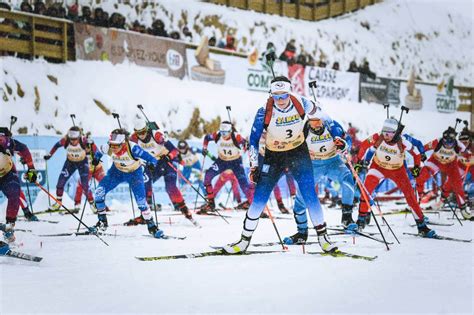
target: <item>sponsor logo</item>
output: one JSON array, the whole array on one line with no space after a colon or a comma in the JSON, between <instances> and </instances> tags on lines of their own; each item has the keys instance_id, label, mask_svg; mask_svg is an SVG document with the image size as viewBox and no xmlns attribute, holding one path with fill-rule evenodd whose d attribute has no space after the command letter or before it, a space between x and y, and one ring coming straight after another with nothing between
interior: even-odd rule
<instances>
[{"instance_id":1,"label":"sponsor logo","mask_svg":"<svg viewBox=\"0 0 474 315\"><path fill-rule=\"evenodd\" d=\"M174 71L180 70L183 67L184 63L184 59L182 55L177 51L173 49L169 49L166 54L166 61L169 68Z\"/></svg>"}]
</instances>

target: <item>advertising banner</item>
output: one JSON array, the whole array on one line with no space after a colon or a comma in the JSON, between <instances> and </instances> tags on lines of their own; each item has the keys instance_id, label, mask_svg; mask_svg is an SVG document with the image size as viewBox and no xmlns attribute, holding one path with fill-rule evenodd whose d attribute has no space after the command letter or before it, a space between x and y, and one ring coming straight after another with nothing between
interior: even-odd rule
<instances>
[{"instance_id":1,"label":"advertising banner","mask_svg":"<svg viewBox=\"0 0 474 315\"><path fill-rule=\"evenodd\" d=\"M107 60L115 64L123 62L126 59L138 65L154 68L167 75L182 78L186 75L186 48L184 42L143 34L110 28L97 27L80 23L74 23L76 50L76 58L79 60Z\"/></svg>"},{"instance_id":2,"label":"advertising banner","mask_svg":"<svg viewBox=\"0 0 474 315\"><path fill-rule=\"evenodd\" d=\"M358 102L359 100L359 73L354 73L334 70L325 68L313 67L306 67L304 75L305 77L305 96L312 96L312 92L308 85L309 82L315 81L317 82L316 95L316 99L325 98Z\"/></svg>"}]
</instances>

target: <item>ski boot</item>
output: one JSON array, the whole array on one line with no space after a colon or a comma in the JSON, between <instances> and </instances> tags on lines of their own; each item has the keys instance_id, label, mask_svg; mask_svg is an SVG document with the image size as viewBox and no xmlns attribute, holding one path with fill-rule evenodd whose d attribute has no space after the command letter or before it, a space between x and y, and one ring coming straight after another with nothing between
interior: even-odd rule
<instances>
[{"instance_id":1,"label":"ski boot","mask_svg":"<svg viewBox=\"0 0 474 315\"><path fill-rule=\"evenodd\" d=\"M179 210L185 217L187 219L195 226L199 228L201 228L200 224L194 219L191 212L185 204L186 203L182 202L174 205L176 210Z\"/></svg>"},{"instance_id":2,"label":"ski boot","mask_svg":"<svg viewBox=\"0 0 474 315\"><path fill-rule=\"evenodd\" d=\"M281 213L284 214L288 214L290 213L288 209L285 206L282 200L279 200L278 203L278 207Z\"/></svg>"},{"instance_id":3,"label":"ski boot","mask_svg":"<svg viewBox=\"0 0 474 315\"><path fill-rule=\"evenodd\" d=\"M215 204L214 199L208 199L208 203L207 203L200 207L200 210L196 213L203 215L208 214L208 212L214 212L216 208Z\"/></svg>"},{"instance_id":4,"label":"ski boot","mask_svg":"<svg viewBox=\"0 0 474 315\"><path fill-rule=\"evenodd\" d=\"M141 225L146 223L141 214L140 216L139 216L135 218L131 219L123 224L126 226L132 226Z\"/></svg>"},{"instance_id":5,"label":"ski boot","mask_svg":"<svg viewBox=\"0 0 474 315\"><path fill-rule=\"evenodd\" d=\"M328 205L328 208L333 208L337 206L338 202L338 197L333 197L329 200L332 202Z\"/></svg>"},{"instance_id":6,"label":"ski boot","mask_svg":"<svg viewBox=\"0 0 474 315\"><path fill-rule=\"evenodd\" d=\"M357 225L357 229L358 231L362 231L368 223L367 223L369 219L367 218L370 217L370 213L359 213L358 219L356 223Z\"/></svg>"},{"instance_id":7,"label":"ski boot","mask_svg":"<svg viewBox=\"0 0 474 315\"><path fill-rule=\"evenodd\" d=\"M106 231L107 227L108 229L108 224L107 217L105 213L100 213L102 214L98 214L98 221L95 226L95 232L102 231Z\"/></svg>"},{"instance_id":8,"label":"ski boot","mask_svg":"<svg viewBox=\"0 0 474 315\"><path fill-rule=\"evenodd\" d=\"M351 205L344 205L343 203L342 208L342 212L341 223L343 226L345 228L349 230L355 230L357 229L357 225L353 220L352 216L352 212L353 206Z\"/></svg>"},{"instance_id":9,"label":"ski boot","mask_svg":"<svg viewBox=\"0 0 474 315\"><path fill-rule=\"evenodd\" d=\"M7 242L8 243L13 243L16 239L15 235L14 234L14 229L15 223L13 222L8 223L8 219L6 224L0 224L0 230L4 232L4 238Z\"/></svg>"},{"instance_id":10,"label":"ski boot","mask_svg":"<svg viewBox=\"0 0 474 315\"><path fill-rule=\"evenodd\" d=\"M76 203L71 211L75 213L79 212L81 208L81 204L80 203Z\"/></svg>"},{"instance_id":11,"label":"ski boot","mask_svg":"<svg viewBox=\"0 0 474 315\"><path fill-rule=\"evenodd\" d=\"M55 203L49 207L48 211L52 212L56 212L60 210L61 206L57 201L56 203ZM60 201L62 200L60 198L56 198Z\"/></svg>"},{"instance_id":12,"label":"ski boot","mask_svg":"<svg viewBox=\"0 0 474 315\"><path fill-rule=\"evenodd\" d=\"M243 235L242 235L240 240L238 242L227 245L222 248L226 253L231 254L238 254L242 253L246 251L250 243L251 239L251 237L247 237Z\"/></svg>"},{"instance_id":13,"label":"ski boot","mask_svg":"<svg viewBox=\"0 0 474 315\"><path fill-rule=\"evenodd\" d=\"M330 242L329 238L327 234L326 226L326 222L315 227L317 233L318 241L322 250L325 252L334 252L338 249L336 245Z\"/></svg>"},{"instance_id":14,"label":"ski boot","mask_svg":"<svg viewBox=\"0 0 474 315\"><path fill-rule=\"evenodd\" d=\"M158 228L153 219L153 218L148 219L150 220L145 220L149 233L155 238L161 238L164 236L164 232Z\"/></svg>"},{"instance_id":15,"label":"ski boot","mask_svg":"<svg viewBox=\"0 0 474 315\"><path fill-rule=\"evenodd\" d=\"M3 256L7 254L9 252L10 248L8 244L2 241L0 241L0 256L3 255Z\"/></svg>"},{"instance_id":16,"label":"ski boot","mask_svg":"<svg viewBox=\"0 0 474 315\"><path fill-rule=\"evenodd\" d=\"M308 231L307 229L305 230L300 230L295 234L291 236L287 237L286 236L283 240L283 243L287 245L300 244L305 244L307 240L308 236Z\"/></svg>"},{"instance_id":17,"label":"ski boot","mask_svg":"<svg viewBox=\"0 0 474 315\"><path fill-rule=\"evenodd\" d=\"M416 224L417 224L418 232L419 235L426 238L433 238L437 235L436 234L435 230L432 230L427 226L425 218L424 218L420 220L415 220Z\"/></svg>"},{"instance_id":18,"label":"ski boot","mask_svg":"<svg viewBox=\"0 0 474 315\"><path fill-rule=\"evenodd\" d=\"M260 218L264 218L268 219L269 217L269 216L266 211L262 211L261 216L260 214Z\"/></svg>"},{"instance_id":19,"label":"ski boot","mask_svg":"<svg viewBox=\"0 0 474 315\"><path fill-rule=\"evenodd\" d=\"M469 210L466 204L466 203L461 206L460 205L460 210L461 214L465 220L473 220L470 209Z\"/></svg>"},{"instance_id":20,"label":"ski boot","mask_svg":"<svg viewBox=\"0 0 474 315\"><path fill-rule=\"evenodd\" d=\"M239 209L244 210L248 210L250 207L250 202L247 200L243 202L239 204L238 204L236 208Z\"/></svg>"},{"instance_id":21,"label":"ski boot","mask_svg":"<svg viewBox=\"0 0 474 315\"><path fill-rule=\"evenodd\" d=\"M27 208L23 209L23 211L24 215L27 220L28 221L35 222L39 221L36 215L35 215Z\"/></svg>"}]
</instances>

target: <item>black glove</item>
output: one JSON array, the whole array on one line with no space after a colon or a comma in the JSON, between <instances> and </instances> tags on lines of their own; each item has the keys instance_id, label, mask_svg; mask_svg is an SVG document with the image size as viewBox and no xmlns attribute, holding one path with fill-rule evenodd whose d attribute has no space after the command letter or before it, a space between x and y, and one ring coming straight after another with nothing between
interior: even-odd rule
<instances>
[{"instance_id":1,"label":"black glove","mask_svg":"<svg viewBox=\"0 0 474 315\"><path fill-rule=\"evenodd\" d=\"M25 174L25 179L26 179L31 183L35 183L37 179L37 170L33 169L28 169L28 170Z\"/></svg>"},{"instance_id":2,"label":"black glove","mask_svg":"<svg viewBox=\"0 0 474 315\"><path fill-rule=\"evenodd\" d=\"M146 166L150 173L153 174L156 168L156 164L151 163L147 163L149 164L146 164Z\"/></svg>"},{"instance_id":3,"label":"black glove","mask_svg":"<svg viewBox=\"0 0 474 315\"><path fill-rule=\"evenodd\" d=\"M201 153L202 153L203 156L207 156L208 154L208 150L204 148L203 148Z\"/></svg>"},{"instance_id":4,"label":"black glove","mask_svg":"<svg viewBox=\"0 0 474 315\"><path fill-rule=\"evenodd\" d=\"M253 183L256 184L258 181L260 177L260 169L257 167L252 167L250 170L249 176L249 180Z\"/></svg>"},{"instance_id":5,"label":"black glove","mask_svg":"<svg viewBox=\"0 0 474 315\"><path fill-rule=\"evenodd\" d=\"M425 153L422 153L421 156L421 160L422 162L426 161L427 157Z\"/></svg>"},{"instance_id":6,"label":"black glove","mask_svg":"<svg viewBox=\"0 0 474 315\"><path fill-rule=\"evenodd\" d=\"M48 154L44 156L44 160L46 160L46 161L50 159L51 158L51 154Z\"/></svg>"},{"instance_id":7,"label":"black glove","mask_svg":"<svg viewBox=\"0 0 474 315\"><path fill-rule=\"evenodd\" d=\"M415 179L416 178L420 175L421 170L420 167L415 165L411 170L411 173Z\"/></svg>"},{"instance_id":8,"label":"black glove","mask_svg":"<svg viewBox=\"0 0 474 315\"><path fill-rule=\"evenodd\" d=\"M172 161L168 155L165 155L161 156L159 160L162 161L163 164L167 164L171 162L172 162Z\"/></svg>"},{"instance_id":9,"label":"black glove","mask_svg":"<svg viewBox=\"0 0 474 315\"><path fill-rule=\"evenodd\" d=\"M92 162L91 162L93 166L95 166L99 165L100 161L100 159L94 157L92 160Z\"/></svg>"}]
</instances>

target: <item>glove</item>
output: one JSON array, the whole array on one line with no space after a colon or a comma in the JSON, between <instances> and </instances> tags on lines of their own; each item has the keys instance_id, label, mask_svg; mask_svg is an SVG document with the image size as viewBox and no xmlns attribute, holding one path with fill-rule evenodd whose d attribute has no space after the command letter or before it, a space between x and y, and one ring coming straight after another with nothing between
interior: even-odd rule
<instances>
[{"instance_id":1,"label":"glove","mask_svg":"<svg viewBox=\"0 0 474 315\"><path fill-rule=\"evenodd\" d=\"M411 170L411 173L415 179L416 178L420 175L421 170L420 167L415 165Z\"/></svg>"},{"instance_id":2,"label":"glove","mask_svg":"<svg viewBox=\"0 0 474 315\"><path fill-rule=\"evenodd\" d=\"M334 142L339 153L344 154L347 150L347 142L343 139L339 137L335 137Z\"/></svg>"},{"instance_id":3,"label":"glove","mask_svg":"<svg viewBox=\"0 0 474 315\"><path fill-rule=\"evenodd\" d=\"M91 162L93 166L95 166L99 165L100 161L100 159L94 157L92 160L92 162Z\"/></svg>"},{"instance_id":4,"label":"glove","mask_svg":"<svg viewBox=\"0 0 474 315\"><path fill-rule=\"evenodd\" d=\"M44 160L46 160L46 161L50 159L51 158L51 154L48 154L44 156Z\"/></svg>"},{"instance_id":5,"label":"glove","mask_svg":"<svg viewBox=\"0 0 474 315\"><path fill-rule=\"evenodd\" d=\"M25 174L25 179L26 179L31 183L35 183L37 179L37 170L35 169L28 169L28 170Z\"/></svg>"},{"instance_id":6,"label":"glove","mask_svg":"<svg viewBox=\"0 0 474 315\"><path fill-rule=\"evenodd\" d=\"M260 169L257 167L253 167L250 169L249 180L254 184L256 184L258 182L260 175Z\"/></svg>"},{"instance_id":7,"label":"glove","mask_svg":"<svg viewBox=\"0 0 474 315\"><path fill-rule=\"evenodd\" d=\"M421 160L422 162L426 161L427 157L425 153L422 153L421 156Z\"/></svg>"},{"instance_id":8,"label":"glove","mask_svg":"<svg viewBox=\"0 0 474 315\"><path fill-rule=\"evenodd\" d=\"M156 168L156 164L152 163L148 163L146 166L151 174L153 174Z\"/></svg>"},{"instance_id":9,"label":"glove","mask_svg":"<svg viewBox=\"0 0 474 315\"><path fill-rule=\"evenodd\" d=\"M359 162L354 165L354 170L357 172L355 173L360 173L360 171L364 170L366 167L367 166L365 162L361 161L363 162Z\"/></svg>"},{"instance_id":10,"label":"glove","mask_svg":"<svg viewBox=\"0 0 474 315\"><path fill-rule=\"evenodd\" d=\"M208 154L208 150L205 148L203 148L201 153L202 153L203 156L207 156Z\"/></svg>"},{"instance_id":11,"label":"glove","mask_svg":"<svg viewBox=\"0 0 474 315\"><path fill-rule=\"evenodd\" d=\"M172 161L168 155L164 155L160 157L160 162L161 160L163 164L167 164L171 162Z\"/></svg>"}]
</instances>

